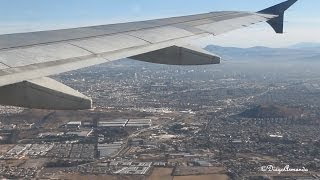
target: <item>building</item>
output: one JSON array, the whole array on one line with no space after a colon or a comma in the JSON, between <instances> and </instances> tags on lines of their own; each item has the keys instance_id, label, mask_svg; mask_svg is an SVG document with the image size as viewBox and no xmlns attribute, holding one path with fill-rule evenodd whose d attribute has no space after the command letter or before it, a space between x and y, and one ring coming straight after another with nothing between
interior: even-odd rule
<instances>
[{"instance_id":1,"label":"building","mask_svg":"<svg viewBox=\"0 0 320 180\"><path fill-rule=\"evenodd\" d=\"M67 129L68 128L80 128L82 124L82 122L80 121L71 121L69 122L65 125Z\"/></svg>"},{"instance_id":2,"label":"building","mask_svg":"<svg viewBox=\"0 0 320 180\"><path fill-rule=\"evenodd\" d=\"M108 121L99 121L97 125L99 127L125 127L127 122L128 122L128 119L114 119L116 120Z\"/></svg>"},{"instance_id":3,"label":"building","mask_svg":"<svg viewBox=\"0 0 320 180\"><path fill-rule=\"evenodd\" d=\"M129 119L126 125L126 127L136 127L147 128L151 126L152 124L152 120L150 119Z\"/></svg>"}]
</instances>

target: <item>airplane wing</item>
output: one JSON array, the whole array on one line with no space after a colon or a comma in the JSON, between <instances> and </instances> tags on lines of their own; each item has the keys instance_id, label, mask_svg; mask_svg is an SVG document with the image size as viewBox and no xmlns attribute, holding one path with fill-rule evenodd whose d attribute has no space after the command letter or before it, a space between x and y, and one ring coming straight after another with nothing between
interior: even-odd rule
<instances>
[{"instance_id":1,"label":"airplane wing","mask_svg":"<svg viewBox=\"0 0 320 180\"><path fill-rule=\"evenodd\" d=\"M268 22L277 33L283 33L283 22L284 12L298 0L289 0L258 12L225 11L179 17L118 24L105 25L58 30L13 34L0 35L0 104L42 109L57 109L70 110L89 109L93 106L91 99L72 89L52 79L45 77L52 75L112 61L124 58L131 58L137 60L163 64L180 65L220 64L220 57L199 48L188 45L188 41L212 35L215 36L236 29L246 27L259 22Z\"/></svg>"}]
</instances>

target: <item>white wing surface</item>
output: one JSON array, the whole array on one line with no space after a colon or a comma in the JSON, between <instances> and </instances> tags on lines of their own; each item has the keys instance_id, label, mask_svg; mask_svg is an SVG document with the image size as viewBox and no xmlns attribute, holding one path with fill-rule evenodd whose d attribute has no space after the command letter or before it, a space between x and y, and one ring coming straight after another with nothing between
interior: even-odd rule
<instances>
[{"instance_id":1,"label":"white wing surface","mask_svg":"<svg viewBox=\"0 0 320 180\"><path fill-rule=\"evenodd\" d=\"M298 0L289 0L282 3L258 12L241 12L233 11L213 12L204 14L136 22L58 30L4 35L0 35L0 104L43 109L91 109L91 99L68 87L56 81L43 77L120 59L128 58L155 63L177 65L193 65L216 64L220 63L220 57L195 47L189 46L188 41L212 35L215 36L233 30L245 27L261 22L268 22L278 34L283 32L283 21L284 11Z\"/></svg>"}]
</instances>

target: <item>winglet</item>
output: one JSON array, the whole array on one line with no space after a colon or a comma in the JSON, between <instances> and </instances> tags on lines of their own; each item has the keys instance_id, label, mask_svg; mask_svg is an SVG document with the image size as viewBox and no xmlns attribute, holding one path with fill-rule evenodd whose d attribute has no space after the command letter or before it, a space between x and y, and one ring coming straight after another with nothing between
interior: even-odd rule
<instances>
[{"instance_id":1,"label":"winglet","mask_svg":"<svg viewBox=\"0 0 320 180\"><path fill-rule=\"evenodd\" d=\"M277 33L283 33L284 13L285 11L298 1L299 0L288 0L286 1L271 7L265 9L258 12L259 13L265 14L269 14L278 15L278 17L272 19L268 21L267 21L275 31Z\"/></svg>"}]
</instances>

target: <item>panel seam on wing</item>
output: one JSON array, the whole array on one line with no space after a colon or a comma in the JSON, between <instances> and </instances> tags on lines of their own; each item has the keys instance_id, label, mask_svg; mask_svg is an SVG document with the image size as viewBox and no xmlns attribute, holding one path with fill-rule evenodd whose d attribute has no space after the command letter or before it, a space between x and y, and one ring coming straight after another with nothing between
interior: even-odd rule
<instances>
[{"instance_id":1,"label":"panel seam on wing","mask_svg":"<svg viewBox=\"0 0 320 180\"><path fill-rule=\"evenodd\" d=\"M108 61L110 61L110 60L104 57L100 56L100 54L98 54L83 47L70 43L67 43L73 46L77 47L86 51L97 57L99 57Z\"/></svg>"},{"instance_id":2,"label":"panel seam on wing","mask_svg":"<svg viewBox=\"0 0 320 180\"><path fill-rule=\"evenodd\" d=\"M144 41L150 44L154 44L153 43L140 37L136 36L131 34L125 33L126 35L139 39Z\"/></svg>"},{"instance_id":3,"label":"panel seam on wing","mask_svg":"<svg viewBox=\"0 0 320 180\"><path fill-rule=\"evenodd\" d=\"M0 62L1 64L8 67L8 68L12 68L12 67L2 62Z\"/></svg>"},{"instance_id":4,"label":"panel seam on wing","mask_svg":"<svg viewBox=\"0 0 320 180\"><path fill-rule=\"evenodd\" d=\"M94 55L98 55L96 53L85 48L78 45L73 44L69 42L66 44L68 44L81 49L86 51Z\"/></svg>"}]
</instances>

